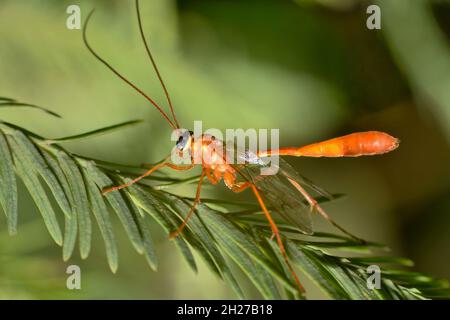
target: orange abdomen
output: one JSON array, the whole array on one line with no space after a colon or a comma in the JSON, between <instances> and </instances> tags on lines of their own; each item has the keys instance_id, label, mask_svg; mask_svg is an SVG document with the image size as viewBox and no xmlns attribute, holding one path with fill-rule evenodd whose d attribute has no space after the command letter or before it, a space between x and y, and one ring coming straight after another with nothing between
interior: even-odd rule
<instances>
[{"instance_id":1,"label":"orange abdomen","mask_svg":"<svg viewBox=\"0 0 450 320\"><path fill-rule=\"evenodd\" d=\"M397 148L399 143L398 139L393 137L386 133L375 131L370 131L366 132L362 132L354 133L340 137L309 145L302 147L296 149L294 154L290 155L312 157L353 157L369 155L377 155L389 152Z\"/></svg>"}]
</instances>

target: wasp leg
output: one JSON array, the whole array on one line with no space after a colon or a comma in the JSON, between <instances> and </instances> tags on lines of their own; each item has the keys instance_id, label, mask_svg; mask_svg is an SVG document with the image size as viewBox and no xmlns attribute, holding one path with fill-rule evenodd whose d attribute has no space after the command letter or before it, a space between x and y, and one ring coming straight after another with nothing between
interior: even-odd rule
<instances>
[{"instance_id":1,"label":"wasp leg","mask_svg":"<svg viewBox=\"0 0 450 320\"><path fill-rule=\"evenodd\" d=\"M178 166L171 163L165 162L161 162L153 167L142 175L124 184L117 186L105 188L102 191L103 194L106 194L110 192L122 189L128 187L137 182L156 171L164 167L168 167L175 170L187 170L192 169L194 165L182 166Z\"/></svg>"},{"instance_id":2,"label":"wasp leg","mask_svg":"<svg viewBox=\"0 0 450 320\"><path fill-rule=\"evenodd\" d=\"M358 241L362 243L366 243L366 241L354 235L348 231L346 230L338 224L327 214L313 197L296 181L288 177L287 178L290 182L305 198L310 205L311 207L311 211L315 210L324 218L330 223L345 234Z\"/></svg>"},{"instance_id":3,"label":"wasp leg","mask_svg":"<svg viewBox=\"0 0 450 320\"><path fill-rule=\"evenodd\" d=\"M265 214L268 221L272 229L273 235L276 239L281 252L288 267L300 291L300 292L304 293L305 291L304 287L301 284L290 262L285 249L284 245L280 236L278 228L276 225L263 201L262 197L260 196L259 192L254 184L250 184L250 185L262 209Z\"/></svg>"},{"instance_id":4,"label":"wasp leg","mask_svg":"<svg viewBox=\"0 0 450 320\"><path fill-rule=\"evenodd\" d=\"M195 209L197 205L200 201L200 193L202 185L203 180L205 176L205 171L203 170L198 183L197 187L196 196L194 201L188 213L181 224L176 231L170 233L169 238L171 239L177 236L182 232L188 221L194 212Z\"/></svg>"},{"instance_id":5,"label":"wasp leg","mask_svg":"<svg viewBox=\"0 0 450 320\"><path fill-rule=\"evenodd\" d=\"M244 182L236 183L231 186L231 190L236 193L238 193L242 192L250 187L251 187L252 184L251 183L246 181L247 182Z\"/></svg>"}]
</instances>

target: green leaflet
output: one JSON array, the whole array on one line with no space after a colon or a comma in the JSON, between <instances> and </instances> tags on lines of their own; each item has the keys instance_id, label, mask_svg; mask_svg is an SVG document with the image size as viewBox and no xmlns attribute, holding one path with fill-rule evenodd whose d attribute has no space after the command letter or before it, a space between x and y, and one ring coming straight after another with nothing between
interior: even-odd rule
<instances>
[{"instance_id":1,"label":"green leaflet","mask_svg":"<svg viewBox=\"0 0 450 320\"><path fill-rule=\"evenodd\" d=\"M76 244L77 230L77 223L76 212L73 212L73 207L71 204L72 210L69 217L69 215L65 215L64 239L63 246L63 260L68 261L72 255L74 248ZM42 153L45 159L49 165L53 170L65 193L70 204L74 203L73 197L67 179L57 161L53 157L53 156L44 151Z\"/></svg>"},{"instance_id":2,"label":"green leaflet","mask_svg":"<svg viewBox=\"0 0 450 320\"><path fill-rule=\"evenodd\" d=\"M433 289L421 290L421 294L425 295L427 298L434 299L448 299L448 298L450 295L450 289L446 288L444 289Z\"/></svg>"},{"instance_id":3,"label":"green leaflet","mask_svg":"<svg viewBox=\"0 0 450 320\"><path fill-rule=\"evenodd\" d=\"M13 101L17 101L14 99L10 98L1 96L0 99L0 101L8 101L12 102Z\"/></svg>"},{"instance_id":4,"label":"green leaflet","mask_svg":"<svg viewBox=\"0 0 450 320\"><path fill-rule=\"evenodd\" d=\"M128 236L136 250L140 253L143 253L144 247L142 239L137 225L132 213L123 196L121 192L111 192L103 196L107 199L107 200L119 218ZM93 164L89 162L86 167L87 168L88 176L95 182L99 189L103 189L104 187L111 186L114 182L104 173Z\"/></svg>"},{"instance_id":5,"label":"green leaflet","mask_svg":"<svg viewBox=\"0 0 450 320\"><path fill-rule=\"evenodd\" d=\"M269 238L265 238L260 241L262 246L267 248L270 254L274 255L274 256L287 279L291 279L293 285L297 286L297 285L289 268L275 239L270 240ZM287 290L286 293L289 298L294 299L305 299L305 295L300 292L292 292Z\"/></svg>"},{"instance_id":6,"label":"green leaflet","mask_svg":"<svg viewBox=\"0 0 450 320\"><path fill-rule=\"evenodd\" d=\"M221 253L213 237L205 227L201 219L201 215L194 214L190 219L186 228L190 228L195 235L199 238L199 241L206 252L213 260L214 266L210 266L214 273L217 269L221 270L219 276L223 277L228 282L239 298L244 298L244 295L240 287L230 269L225 259ZM165 197L168 204L182 217L186 215L190 209L190 205L188 205L180 199L172 195L166 194ZM204 259L208 262L208 258Z\"/></svg>"},{"instance_id":7,"label":"green leaflet","mask_svg":"<svg viewBox=\"0 0 450 320\"><path fill-rule=\"evenodd\" d=\"M350 262L354 263L367 265L378 264L386 264L401 265L410 267L414 265L413 261L409 259L400 257L389 257L383 256L385 257L351 257L347 258Z\"/></svg>"},{"instance_id":8,"label":"green leaflet","mask_svg":"<svg viewBox=\"0 0 450 320\"><path fill-rule=\"evenodd\" d=\"M304 273L332 298L340 300L341 299L350 299L350 297L347 293L332 276L328 270L324 267L320 261L306 251L300 249L295 246L291 241L287 241L286 248L290 257L292 257L293 261L301 268Z\"/></svg>"},{"instance_id":9,"label":"green leaflet","mask_svg":"<svg viewBox=\"0 0 450 320\"><path fill-rule=\"evenodd\" d=\"M314 256L329 273L331 277L333 277L348 294L350 298L354 300L373 299L377 299L379 298L375 290L368 289L366 280L352 270L345 267L345 262L337 263L338 258L332 257L318 250L310 250L308 247L302 250L310 257Z\"/></svg>"},{"instance_id":10,"label":"green leaflet","mask_svg":"<svg viewBox=\"0 0 450 320\"><path fill-rule=\"evenodd\" d=\"M7 219L8 231L11 236L17 233L18 210L18 199L17 186L12 157L7 141L3 133L0 130L0 156L1 160L0 165L0 203L6 215Z\"/></svg>"},{"instance_id":11,"label":"green leaflet","mask_svg":"<svg viewBox=\"0 0 450 320\"><path fill-rule=\"evenodd\" d=\"M149 193L144 191L141 187L134 185L128 188L128 190L131 198L137 206L141 208L156 220L167 233L169 233L176 228L177 224L174 221L172 212ZM182 254L190 267L194 272L198 271L194 257L184 237L176 237L174 240L175 244Z\"/></svg>"},{"instance_id":12,"label":"green leaflet","mask_svg":"<svg viewBox=\"0 0 450 320\"><path fill-rule=\"evenodd\" d=\"M232 223L223 215L206 208L204 205L200 204L198 210L206 224L218 242L220 240L221 245L227 248L228 252L233 259L233 255L239 256L241 258L245 257L238 251L242 251L256 261L255 262L260 264L266 271L279 280L286 288L293 292L297 292L297 288L287 279L283 275L282 271L276 268L272 262L267 259L267 258L249 236Z\"/></svg>"},{"instance_id":13,"label":"green leaflet","mask_svg":"<svg viewBox=\"0 0 450 320\"><path fill-rule=\"evenodd\" d=\"M13 150L16 154L20 154L23 164L27 164L28 170L32 170L40 175L49 187L55 199L62 210L67 216L71 216L71 209L67 197L55 175L50 167L34 144L30 140L29 138L19 131L15 130L11 137L15 141Z\"/></svg>"},{"instance_id":14,"label":"green leaflet","mask_svg":"<svg viewBox=\"0 0 450 320\"><path fill-rule=\"evenodd\" d=\"M235 244L229 241L223 234L218 233L214 235L216 240L220 242L221 246L230 257L240 268L262 295L266 299L282 299L274 283L273 279L263 267L259 264L254 262L251 257Z\"/></svg>"},{"instance_id":15,"label":"green leaflet","mask_svg":"<svg viewBox=\"0 0 450 320\"><path fill-rule=\"evenodd\" d=\"M84 259L88 257L91 249L92 226L91 221L89 203L87 195L85 183L78 166L65 152L57 151L56 154L57 159L67 180L73 201L73 209L76 214L78 229L80 253L81 258ZM73 237L73 230L70 235Z\"/></svg>"},{"instance_id":16,"label":"green leaflet","mask_svg":"<svg viewBox=\"0 0 450 320\"><path fill-rule=\"evenodd\" d=\"M37 109L55 117L59 118L63 118L60 115L48 109L32 104L18 102L12 99L6 98L0 98L0 107L27 107Z\"/></svg>"},{"instance_id":17,"label":"green leaflet","mask_svg":"<svg viewBox=\"0 0 450 320\"><path fill-rule=\"evenodd\" d=\"M91 131L80 134L65 137L45 140L48 144L55 143L61 143L71 141L78 140L90 137L101 135L115 131L121 129L125 127L132 126L140 123L144 121L142 120L130 120L132 121L128 121L113 125L105 127Z\"/></svg>"},{"instance_id":18,"label":"green leaflet","mask_svg":"<svg viewBox=\"0 0 450 320\"><path fill-rule=\"evenodd\" d=\"M12 137L8 137L8 140L14 152L14 161L17 173L21 178L31 195L43 218L45 224L51 236L58 245L62 245L63 240L60 228L53 209L45 192L36 174L33 165L36 164L29 160L16 142Z\"/></svg>"},{"instance_id":19,"label":"green leaflet","mask_svg":"<svg viewBox=\"0 0 450 320\"><path fill-rule=\"evenodd\" d=\"M71 257L75 248L77 236L78 227L78 223L76 217L69 218L65 217L64 237L63 248L63 259L64 261L68 261Z\"/></svg>"},{"instance_id":20,"label":"green leaflet","mask_svg":"<svg viewBox=\"0 0 450 320\"><path fill-rule=\"evenodd\" d=\"M139 215L138 217L139 223L143 238L144 250L144 254L147 262L150 267L153 271L157 271L158 269L158 262L155 249L154 248L154 244L152 239L151 236L149 227L147 226L147 222L145 218ZM137 207L135 208L139 211L140 209Z\"/></svg>"},{"instance_id":21,"label":"green leaflet","mask_svg":"<svg viewBox=\"0 0 450 320\"><path fill-rule=\"evenodd\" d=\"M96 184L86 176L89 197L91 205L92 212L93 212L97 222L104 241L106 253L108 261L109 266L113 273L117 272L118 266L118 259L119 261L117 246L114 234L112 225L104 198L100 192ZM86 170L83 174L87 175Z\"/></svg>"},{"instance_id":22,"label":"green leaflet","mask_svg":"<svg viewBox=\"0 0 450 320\"><path fill-rule=\"evenodd\" d=\"M356 300L360 300L369 298L369 296L366 292L363 287L355 284L353 279L349 276L345 269L341 266L329 260L327 256L321 252L317 250L311 250L305 247L302 251L311 259L316 259L321 265L328 273L330 277L334 279L339 285L339 286L345 290L351 299ZM364 282L364 286L366 285Z\"/></svg>"},{"instance_id":23,"label":"green leaflet","mask_svg":"<svg viewBox=\"0 0 450 320\"><path fill-rule=\"evenodd\" d=\"M130 208L133 213L135 218L143 241L144 255L148 264L152 270L156 271L157 269L158 263L154 246L151 236L150 231L147 225L147 222L144 215L142 214L140 210L135 204L132 200L131 196L127 192L123 192Z\"/></svg>"}]
</instances>

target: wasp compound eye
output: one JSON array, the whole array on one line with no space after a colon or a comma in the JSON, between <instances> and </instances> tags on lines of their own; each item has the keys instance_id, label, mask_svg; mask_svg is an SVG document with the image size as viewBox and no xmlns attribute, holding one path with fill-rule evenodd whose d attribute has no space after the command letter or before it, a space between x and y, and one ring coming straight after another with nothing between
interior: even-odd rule
<instances>
[{"instance_id":1,"label":"wasp compound eye","mask_svg":"<svg viewBox=\"0 0 450 320\"><path fill-rule=\"evenodd\" d=\"M184 131L179 137L177 143L176 141L176 146L179 150L183 150L189 142L190 140L191 135L192 135L191 131Z\"/></svg>"}]
</instances>

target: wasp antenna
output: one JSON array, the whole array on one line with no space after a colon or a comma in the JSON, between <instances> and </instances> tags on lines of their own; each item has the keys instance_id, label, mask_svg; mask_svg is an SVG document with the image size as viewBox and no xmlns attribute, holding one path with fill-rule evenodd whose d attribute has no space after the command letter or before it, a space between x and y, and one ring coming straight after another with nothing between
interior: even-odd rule
<instances>
[{"instance_id":1,"label":"wasp antenna","mask_svg":"<svg viewBox=\"0 0 450 320\"><path fill-rule=\"evenodd\" d=\"M155 60L153 56L146 40L146 38L143 30L141 17L140 13L139 0L136 0L135 2L139 29L142 40L148 56L156 73L160 83L162 87L166 97L172 116L177 128L179 128L179 124L177 120L171 100L167 89L160 73Z\"/></svg>"},{"instance_id":2,"label":"wasp antenna","mask_svg":"<svg viewBox=\"0 0 450 320\"><path fill-rule=\"evenodd\" d=\"M126 78L120 73L110 64L96 53L90 45L87 40L87 30L88 24L95 9L93 9L89 14L87 18L83 27L83 40L85 45L92 55L114 73L118 77L130 86L152 104L161 114L166 120L172 128L176 129L177 128L167 115L158 104L134 84Z\"/></svg>"}]
</instances>

